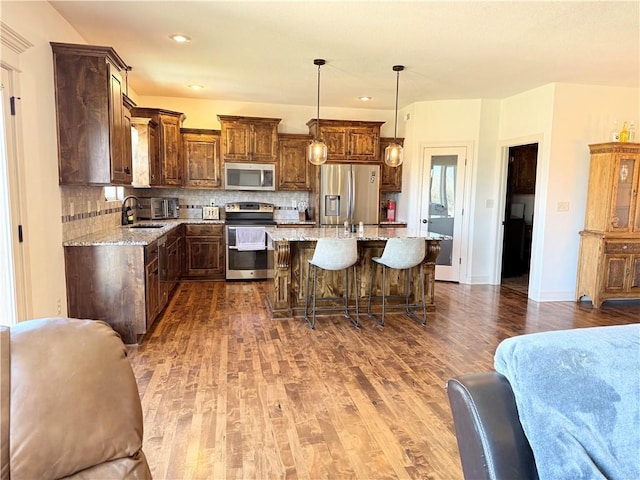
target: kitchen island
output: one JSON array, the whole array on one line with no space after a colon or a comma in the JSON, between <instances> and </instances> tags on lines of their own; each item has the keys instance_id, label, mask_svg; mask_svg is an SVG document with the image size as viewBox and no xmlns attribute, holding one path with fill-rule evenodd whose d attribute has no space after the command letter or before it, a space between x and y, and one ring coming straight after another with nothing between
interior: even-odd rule
<instances>
[{"instance_id":1,"label":"kitchen island","mask_svg":"<svg viewBox=\"0 0 640 480\"><path fill-rule=\"evenodd\" d=\"M364 228L362 233L345 232L344 227L298 228L287 228L267 227L266 231L273 249L273 277L270 281L268 300L268 304L272 318L304 317L306 282L308 259L312 258L316 243L319 238L358 238L358 299L360 303L360 314L366 314L366 307L369 291L372 257L380 256L388 239L394 237L401 238L423 236L408 228L388 228L372 226ZM425 238L426 246L426 254L423 263L425 275L424 280L427 312L435 311L434 295L435 273L435 261L440 249L440 242L447 237L431 234ZM344 287L344 277L342 272L318 270L318 297L334 297L342 294ZM387 276L387 295L405 295L405 274L389 268ZM413 268L410 279L412 292L409 301L421 305L421 296L419 268ZM382 294L381 274L377 273L373 287L372 311L376 313L381 312L381 301L378 297ZM350 292L350 308L355 306L355 299Z\"/></svg>"}]
</instances>

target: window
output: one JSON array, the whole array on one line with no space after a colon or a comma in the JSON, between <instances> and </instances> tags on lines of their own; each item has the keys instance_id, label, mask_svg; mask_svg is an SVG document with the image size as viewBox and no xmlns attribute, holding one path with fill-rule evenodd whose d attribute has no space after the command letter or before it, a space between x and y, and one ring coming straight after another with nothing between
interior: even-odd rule
<instances>
[{"instance_id":1,"label":"window","mask_svg":"<svg viewBox=\"0 0 640 480\"><path fill-rule=\"evenodd\" d=\"M110 186L108 187L104 187L104 196L106 201L113 201L120 200L120 201L124 199L124 187L120 186Z\"/></svg>"}]
</instances>

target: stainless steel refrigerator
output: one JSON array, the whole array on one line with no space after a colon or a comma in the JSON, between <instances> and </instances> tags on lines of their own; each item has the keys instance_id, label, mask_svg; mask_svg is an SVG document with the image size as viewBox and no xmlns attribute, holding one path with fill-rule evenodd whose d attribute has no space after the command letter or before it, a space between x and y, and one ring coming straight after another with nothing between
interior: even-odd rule
<instances>
[{"instance_id":1,"label":"stainless steel refrigerator","mask_svg":"<svg viewBox=\"0 0 640 480\"><path fill-rule=\"evenodd\" d=\"M379 221L379 212L380 206L379 199L380 165L352 164L325 164L321 166L320 205L319 212L321 225L340 225L347 221L351 224L362 222L366 225L377 225Z\"/></svg>"}]
</instances>

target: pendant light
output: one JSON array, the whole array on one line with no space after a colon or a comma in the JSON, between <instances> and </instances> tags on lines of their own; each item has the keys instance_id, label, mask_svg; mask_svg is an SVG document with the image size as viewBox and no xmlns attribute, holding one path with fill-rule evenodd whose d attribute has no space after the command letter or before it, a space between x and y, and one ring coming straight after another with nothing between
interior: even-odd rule
<instances>
[{"instance_id":1,"label":"pendant light","mask_svg":"<svg viewBox=\"0 0 640 480\"><path fill-rule=\"evenodd\" d=\"M314 165L323 165L327 160L327 153L328 155L327 147L322 138L320 132L320 120L319 116L320 96L320 67L326 63L324 59L314 59L314 64L318 66L317 95L317 117L315 137L309 144L307 148L307 160Z\"/></svg>"},{"instance_id":2,"label":"pendant light","mask_svg":"<svg viewBox=\"0 0 640 480\"><path fill-rule=\"evenodd\" d=\"M384 163L390 167L397 167L401 165L403 161L403 147L397 141L398 108L399 75L400 72L406 68L402 65L394 65L393 69L397 74L395 109L395 117L394 138L393 142L386 147L385 150Z\"/></svg>"}]
</instances>

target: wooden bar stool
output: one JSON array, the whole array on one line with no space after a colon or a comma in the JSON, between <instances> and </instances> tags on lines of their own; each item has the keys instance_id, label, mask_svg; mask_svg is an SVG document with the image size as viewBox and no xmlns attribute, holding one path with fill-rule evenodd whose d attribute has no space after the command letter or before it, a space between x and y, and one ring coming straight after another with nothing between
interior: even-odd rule
<instances>
[{"instance_id":1,"label":"wooden bar stool","mask_svg":"<svg viewBox=\"0 0 640 480\"><path fill-rule=\"evenodd\" d=\"M357 272L356 265L358 260L357 245L357 238L342 239L336 238L320 238L317 242L313 256L308 262L307 283L305 302L305 319L312 329L315 329L316 311L325 310L333 310L333 308L316 308L317 268L336 271L344 269L344 297L323 297L322 300L329 300L344 299L344 316L349 318L356 328L360 327L359 318ZM349 289L348 270L353 266L356 315L355 321L349 314L348 307L348 297ZM313 269L312 319L309 323L308 306L310 296L309 287L312 267Z\"/></svg>"},{"instance_id":2,"label":"wooden bar stool","mask_svg":"<svg viewBox=\"0 0 640 480\"><path fill-rule=\"evenodd\" d=\"M369 317L375 318L371 312L371 301L376 267L378 264L382 265L382 317L379 322L379 326L384 326L385 322L386 304L387 297L386 292L387 287L386 282L386 269L391 268L401 270L405 270L406 274L405 296L405 313L419 322L424 326L427 320L424 281L424 268L422 264L425 256L425 239L421 237L414 238L392 238L388 239L381 257L372 257L370 284L367 311ZM412 312L408 309L419 305L416 303L409 305L408 301L411 292L410 275L411 268L420 265L420 280L422 297L423 317L422 321Z\"/></svg>"}]
</instances>

